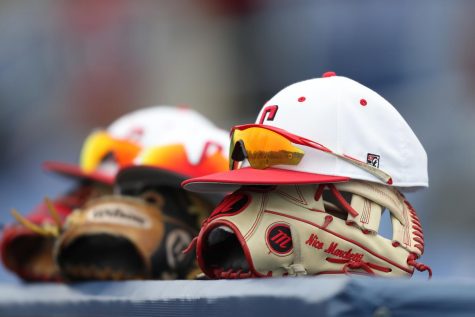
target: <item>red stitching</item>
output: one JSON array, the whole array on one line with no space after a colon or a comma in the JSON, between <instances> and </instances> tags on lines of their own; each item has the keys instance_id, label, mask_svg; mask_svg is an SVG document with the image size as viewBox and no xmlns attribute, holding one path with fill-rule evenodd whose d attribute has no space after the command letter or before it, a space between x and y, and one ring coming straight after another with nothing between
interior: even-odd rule
<instances>
[{"instance_id":1,"label":"red stitching","mask_svg":"<svg viewBox=\"0 0 475 317\"><path fill-rule=\"evenodd\" d=\"M400 207L402 209L403 205L400 200L395 200L394 197L391 196L386 193L387 192L382 191L378 188L374 186L367 184L369 188L378 193L386 197L390 200L396 205ZM393 191L393 193L397 196L398 193Z\"/></svg>"},{"instance_id":2,"label":"red stitching","mask_svg":"<svg viewBox=\"0 0 475 317\"><path fill-rule=\"evenodd\" d=\"M244 236L243 238L246 240L248 239L250 235L252 235L257 226L257 225L262 217L264 211L265 206L267 203L268 199L268 195L264 193L262 196L259 212L258 216L251 228L249 230Z\"/></svg>"},{"instance_id":3,"label":"red stitching","mask_svg":"<svg viewBox=\"0 0 475 317\"><path fill-rule=\"evenodd\" d=\"M264 212L273 214L285 217L306 223L334 235L335 236L346 241L354 244L374 256L379 258L384 261L412 275L412 270L405 268L389 259L388 259L381 255L376 253L365 246L356 241L350 239L337 233L322 227L319 225L311 221L297 217L285 214L278 212L266 210Z\"/></svg>"},{"instance_id":4,"label":"red stitching","mask_svg":"<svg viewBox=\"0 0 475 317\"><path fill-rule=\"evenodd\" d=\"M283 196L287 197L295 202L305 205L308 205L307 201L306 201L304 196L301 192L300 187L296 185L295 187L297 192L299 196L299 199L296 198L285 192L278 190L275 191Z\"/></svg>"}]
</instances>

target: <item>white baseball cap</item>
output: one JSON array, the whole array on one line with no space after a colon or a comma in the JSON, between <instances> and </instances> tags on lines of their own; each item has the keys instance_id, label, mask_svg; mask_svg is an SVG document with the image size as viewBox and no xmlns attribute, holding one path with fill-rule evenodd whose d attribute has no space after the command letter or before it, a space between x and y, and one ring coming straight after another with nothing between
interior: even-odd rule
<instances>
[{"instance_id":1,"label":"white baseball cap","mask_svg":"<svg viewBox=\"0 0 475 317\"><path fill-rule=\"evenodd\" d=\"M246 159L240 168L222 173L213 174L188 180L182 184L185 188L194 191L230 191L241 185L269 185L321 183L339 182L354 179L377 182L398 187L402 190L424 187L428 187L427 156L423 147L407 123L391 104L374 91L351 79L328 72L321 78L312 79L296 83L285 88L278 93L263 106L254 125L233 128L246 129L250 127L258 127L275 131L282 134L289 134L293 146L305 153L297 165L275 165L262 169L252 168ZM306 142L298 142L301 138Z\"/></svg>"},{"instance_id":2,"label":"white baseball cap","mask_svg":"<svg viewBox=\"0 0 475 317\"><path fill-rule=\"evenodd\" d=\"M129 188L133 189L148 186L166 185L176 187L180 187L181 182L191 177L197 177L213 173L226 171L228 169L229 133L213 125L195 124L189 122L185 124L176 126L164 133L151 144L147 144L136 157L131 165L120 170L117 175L116 182L119 188L123 192ZM175 116L175 121L181 118Z\"/></svg>"},{"instance_id":3,"label":"white baseball cap","mask_svg":"<svg viewBox=\"0 0 475 317\"><path fill-rule=\"evenodd\" d=\"M101 129L94 131L86 138L81 151L80 164L72 164L60 162L48 161L43 164L44 170L55 172L65 176L80 179L89 179L104 183L113 183L115 176L120 168L132 164L143 148L158 144L164 139L169 139L169 135L173 135L177 131L182 131L186 129L210 129L215 128L213 123L197 112L189 108L164 105L157 105L133 111L122 116L116 120L106 129Z\"/></svg>"}]
</instances>

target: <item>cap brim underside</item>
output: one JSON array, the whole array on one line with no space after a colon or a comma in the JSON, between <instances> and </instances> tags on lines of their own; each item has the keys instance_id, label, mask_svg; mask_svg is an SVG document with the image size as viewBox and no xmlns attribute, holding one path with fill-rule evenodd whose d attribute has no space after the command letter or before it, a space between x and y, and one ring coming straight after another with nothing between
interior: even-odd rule
<instances>
[{"instance_id":1,"label":"cap brim underside","mask_svg":"<svg viewBox=\"0 0 475 317\"><path fill-rule=\"evenodd\" d=\"M130 166L122 169L118 174L116 178L116 184L122 189L130 187L153 186L164 186L180 187L181 183L189 177L163 169L151 166Z\"/></svg>"},{"instance_id":2,"label":"cap brim underside","mask_svg":"<svg viewBox=\"0 0 475 317\"><path fill-rule=\"evenodd\" d=\"M108 184L112 185L114 181L114 177L103 173L99 172L86 173L77 165L66 163L52 161L48 161L43 163L43 169L47 171L53 172L69 178L80 180L89 180L101 183Z\"/></svg>"},{"instance_id":3,"label":"cap brim underside","mask_svg":"<svg viewBox=\"0 0 475 317\"><path fill-rule=\"evenodd\" d=\"M190 179L183 182L182 185L185 189L196 192L226 192L233 191L243 185L283 185L306 184L332 183L349 181L351 179L347 177L317 174L272 168L262 169L255 169L248 167L241 169L218 173Z\"/></svg>"},{"instance_id":4,"label":"cap brim underside","mask_svg":"<svg viewBox=\"0 0 475 317\"><path fill-rule=\"evenodd\" d=\"M168 186L180 189L182 182L189 178L187 176L153 166L131 166L121 170L116 177L116 184L119 190L122 194L126 194L136 192L148 187L161 186ZM211 203L216 204L223 199L223 194L212 194L210 191L209 194L204 195Z\"/></svg>"}]
</instances>

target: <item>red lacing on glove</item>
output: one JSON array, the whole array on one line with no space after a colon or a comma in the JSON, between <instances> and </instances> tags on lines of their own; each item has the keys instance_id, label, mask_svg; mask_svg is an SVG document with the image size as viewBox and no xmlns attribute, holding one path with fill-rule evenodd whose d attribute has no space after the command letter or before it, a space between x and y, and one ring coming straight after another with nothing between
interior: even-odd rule
<instances>
[{"instance_id":1,"label":"red lacing on glove","mask_svg":"<svg viewBox=\"0 0 475 317\"><path fill-rule=\"evenodd\" d=\"M317 189L314 195L314 199L317 201L320 200L320 199L323 194L325 187L328 187L331 191L334 196L339 202L346 210L349 213L354 217L357 217L359 213L349 204L338 190L333 184L321 184Z\"/></svg>"},{"instance_id":2,"label":"red lacing on glove","mask_svg":"<svg viewBox=\"0 0 475 317\"><path fill-rule=\"evenodd\" d=\"M424 250L424 239L421 222L420 221L413 207L409 203L407 200L404 200L405 205L408 207L409 213L413 224L412 225L412 232L415 236L413 239L414 243L415 241L414 247L418 248L423 254Z\"/></svg>"},{"instance_id":3,"label":"red lacing on glove","mask_svg":"<svg viewBox=\"0 0 475 317\"><path fill-rule=\"evenodd\" d=\"M391 272L393 270L390 268L384 267L370 262L366 262L361 260L357 261L349 259L333 258L327 257L326 260L331 263L335 263L344 264L343 269L343 270L345 274L350 274L349 269L362 269L368 273L375 276L375 272L372 270L376 270L387 273Z\"/></svg>"},{"instance_id":4,"label":"red lacing on glove","mask_svg":"<svg viewBox=\"0 0 475 317\"><path fill-rule=\"evenodd\" d=\"M429 279L431 279L432 275L432 269L428 266L422 263L416 261L417 257L417 255L412 253L408 256L407 263L407 264L412 266L420 272L427 271L429 275Z\"/></svg>"},{"instance_id":5,"label":"red lacing on glove","mask_svg":"<svg viewBox=\"0 0 475 317\"><path fill-rule=\"evenodd\" d=\"M333 220L333 217L329 215L327 215L326 217L325 215L325 220L322 226L322 229L326 228Z\"/></svg>"},{"instance_id":6,"label":"red lacing on glove","mask_svg":"<svg viewBox=\"0 0 475 317\"><path fill-rule=\"evenodd\" d=\"M357 217L359 213L349 204L338 190L333 184L328 184L327 186L329 187L331 191L334 196L339 202L353 217Z\"/></svg>"},{"instance_id":7,"label":"red lacing on glove","mask_svg":"<svg viewBox=\"0 0 475 317\"><path fill-rule=\"evenodd\" d=\"M188 253L192 250L196 248L197 241L198 237L194 237L186 248L183 250L182 251L183 254L187 254Z\"/></svg>"}]
</instances>

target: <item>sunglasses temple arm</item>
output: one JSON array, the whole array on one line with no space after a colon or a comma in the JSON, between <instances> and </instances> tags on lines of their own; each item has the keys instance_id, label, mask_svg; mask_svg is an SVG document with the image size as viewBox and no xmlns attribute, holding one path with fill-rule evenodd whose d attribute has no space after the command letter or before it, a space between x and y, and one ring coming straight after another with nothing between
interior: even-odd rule
<instances>
[{"instance_id":1,"label":"sunglasses temple arm","mask_svg":"<svg viewBox=\"0 0 475 317\"><path fill-rule=\"evenodd\" d=\"M350 163L365 170L384 182L385 183L389 185L393 184L392 178L389 174L385 172L380 169L368 164L361 161L353 158L346 155L342 155L337 153L331 152L329 152L329 153Z\"/></svg>"}]
</instances>

